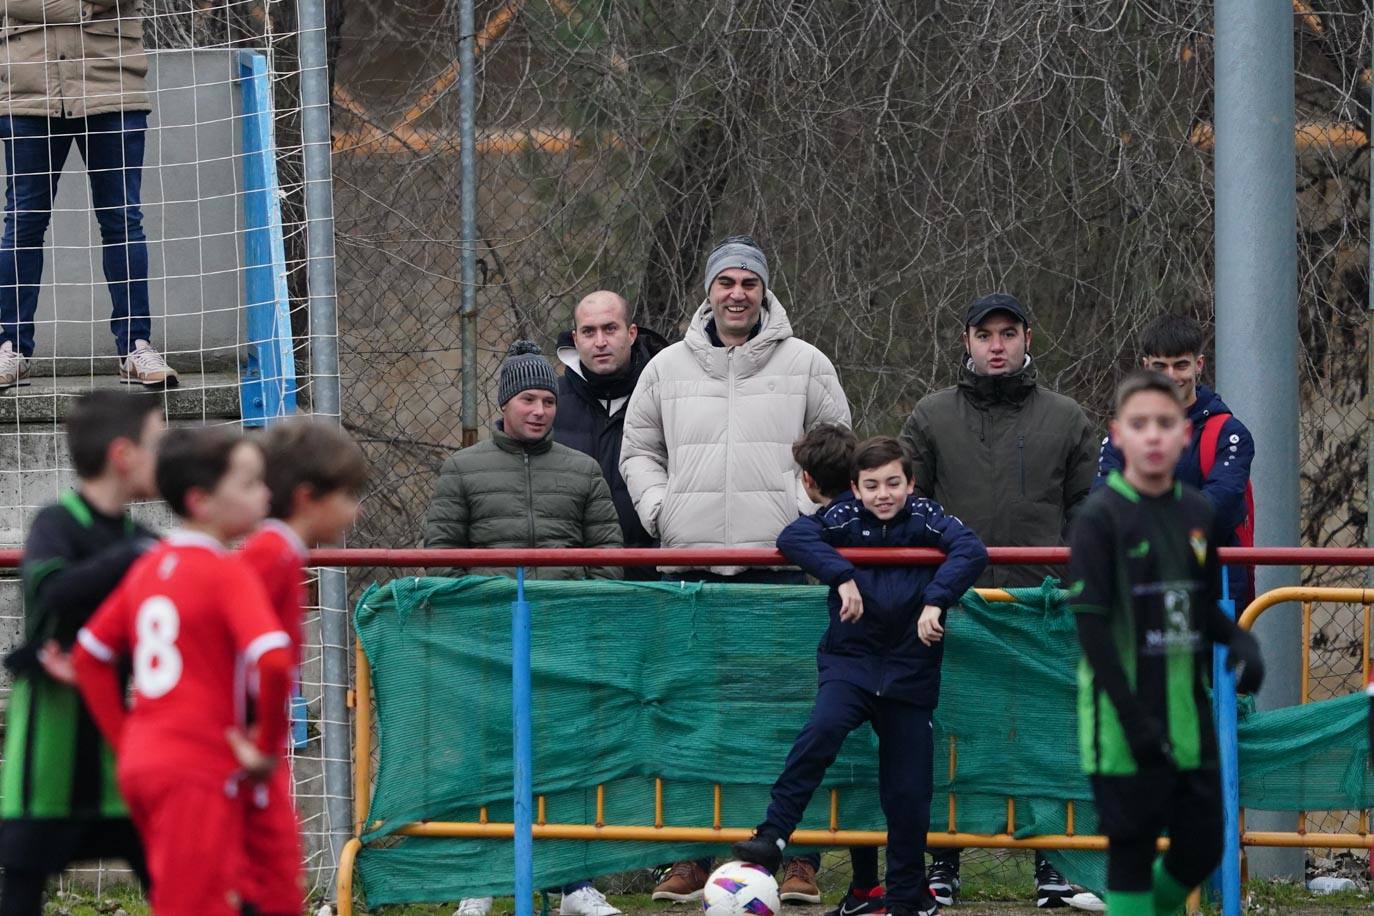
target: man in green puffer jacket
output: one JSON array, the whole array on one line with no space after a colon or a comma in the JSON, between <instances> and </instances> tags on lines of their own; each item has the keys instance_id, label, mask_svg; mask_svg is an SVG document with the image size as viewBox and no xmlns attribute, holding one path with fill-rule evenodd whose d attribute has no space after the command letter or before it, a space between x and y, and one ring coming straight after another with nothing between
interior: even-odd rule
<instances>
[{"instance_id":1,"label":"man in green puffer jacket","mask_svg":"<svg viewBox=\"0 0 1374 916\"><path fill-rule=\"evenodd\" d=\"M445 461L424 524L424 545L433 548L621 548L622 537L614 503L596 460L553 441L552 432L557 406L557 380L552 366L531 341L514 343L501 367L499 395L501 418L492 429L492 438L459 451ZM588 567L528 568L530 577L548 579L621 578L619 566ZM509 569L473 568L472 574L511 574Z\"/></svg>"},{"instance_id":2,"label":"man in green puffer jacket","mask_svg":"<svg viewBox=\"0 0 1374 916\"><path fill-rule=\"evenodd\" d=\"M492 438L461 450L446 460L425 520L424 545L430 548L622 548L622 535L615 506L597 460L552 440L558 398L558 382L552 366L533 342L524 340L512 344L501 366L498 397L502 416L493 427ZM563 916L621 916L589 879L563 886L560 909ZM527 568L529 577L545 579L622 578L620 566L583 567ZM492 897L463 898L453 916L488 916L492 907ZM476 575L512 575L511 569L473 568L465 571Z\"/></svg>"}]
</instances>

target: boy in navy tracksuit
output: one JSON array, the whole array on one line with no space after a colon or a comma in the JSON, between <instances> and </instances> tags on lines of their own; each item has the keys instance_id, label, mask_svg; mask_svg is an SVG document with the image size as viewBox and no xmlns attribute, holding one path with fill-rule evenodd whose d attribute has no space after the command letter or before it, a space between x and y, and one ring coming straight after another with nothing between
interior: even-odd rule
<instances>
[{"instance_id":1,"label":"boy in navy tracksuit","mask_svg":"<svg viewBox=\"0 0 1374 916\"><path fill-rule=\"evenodd\" d=\"M776 869L784 846L848 734L868 721L879 737L879 791L888 827L887 903L892 916L930 916L939 912L925 881L924 854L933 784L932 712L938 701L944 614L972 586L987 564L987 551L976 535L930 500L914 498L912 459L897 440L879 436L858 444L851 467L852 494L839 497L816 515L799 518L780 533L777 545L788 559L829 586L830 624L818 648L819 690L810 720L800 733L773 788L770 806L754 837L734 846L735 857ZM937 547L948 555L938 566L886 566L858 569L836 551L840 547Z\"/></svg>"}]
</instances>

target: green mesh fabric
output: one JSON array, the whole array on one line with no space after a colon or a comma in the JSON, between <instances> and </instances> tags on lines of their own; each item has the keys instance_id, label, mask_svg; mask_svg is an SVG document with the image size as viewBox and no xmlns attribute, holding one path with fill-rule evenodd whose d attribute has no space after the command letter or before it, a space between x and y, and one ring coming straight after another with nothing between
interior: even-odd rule
<instances>
[{"instance_id":1,"label":"green mesh fabric","mask_svg":"<svg viewBox=\"0 0 1374 916\"><path fill-rule=\"evenodd\" d=\"M661 583L532 581L526 584L531 613L535 794L546 796L550 822L593 823L596 785L604 784L607 823L652 825L654 777L665 779L665 824L710 826L713 783L722 784L722 824L750 828L762 819L771 786L815 698L815 647L826 622L824 587ZM373 670L380 754L359 868L369 905L448 900L512 890L512 847L508 841L394 837L389 834L412 820L475 820L484 804L492 821L512 820L510 620L516 585L509 579L402 578L370 589L359 602L354 623ZM1073 620L1049 588L1018 592L1017 604L989 603L971 593L949 617L940 708L936 710L935 791L931 831L949 830L949 793L956 796L959 831L989 833L1007 829L1007 795L1016 798L1014 831L1019 837L1064 831L1066 800L1075 801L1075 832L1092 833L1097 824L1077 754L1074 675L1078 654ZM1244 804L1279 810L1368 807L1374 798L1365 770L1365 698L1357 695L1295 709L1248 715L1241 726ZM535 846L536 886L549 886L682 858L724 853L726 848L689 844L538 841ZM830 787L838 788L841 827L883 829L876 793L876 738L866 726L851 736L800 826L828 827ZM1072 880L1098 890L1103 886L1103 855L1067 852L1050 857ZM949 779L950 737L956 739L957 771Z\"/></svg>"}]
</instances>

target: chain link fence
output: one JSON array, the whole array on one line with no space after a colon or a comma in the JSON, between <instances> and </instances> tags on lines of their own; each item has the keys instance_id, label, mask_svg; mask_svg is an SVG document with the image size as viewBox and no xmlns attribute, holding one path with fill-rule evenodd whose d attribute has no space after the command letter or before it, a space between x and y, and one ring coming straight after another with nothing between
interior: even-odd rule
<instances>
[{"instance_id":1,"label":"chain link fence","mask_svg":"<svg viewBox=\"0 0 1374 916\"><path fill-rule=\"evenodd\" d=\"M919 397L955 380L962 305L982 291L1009 289L1032 307L1040 378L1103 420L1113 381L1134 362L1137 330L1162 311L1186 311L1210 324L1212 309L1212 4L1203 0L870 0L480 0L477 4L478 384L480 421L493 419L496 369L508 343L527 335L551 351L578 298L595 288L617 289L634 304L638 322L675 340L700 294L705 253L724 235L749 232L769 251L774 286L799 335L826 350L840 371L860 433L894 433ZM459 197L456 1L386 0L350 7L338 26L334 145L345 420L364 443L378 475L355 546L416 546L439 463L460 444ZM1361 546L1367 537L1370 8L1361 0L1332 0L1319 10L1295 0L1302 398L1302 544ZM1314 621L1313 692L1342 693L1359 684L1360 608L1321 608ZM990 855L969 856L994 881L1029 877ZM1362 570L1305 570L1306 581L1362 585ZM614 889L643 889L642 875Z\"/></svg>"}]
</instances>

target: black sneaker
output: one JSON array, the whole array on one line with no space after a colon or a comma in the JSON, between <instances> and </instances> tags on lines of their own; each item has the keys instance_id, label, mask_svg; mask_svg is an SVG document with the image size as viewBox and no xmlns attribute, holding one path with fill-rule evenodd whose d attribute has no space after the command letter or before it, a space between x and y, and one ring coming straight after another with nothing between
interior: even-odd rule
<instances>
[{"instance_id":1,"label":"black sneaker","mask_svg":"<svg viewBox=\"0 0 1374 916\"><path fill-rule=\"evenodd\" d=\"M879 916L887 913L886 900L883 888L881 885L866 889L851 886L837 908L827 912L824 916Z\"/></svg>"},{"instance_id":2,"label":"black sneaker","mask_svg":"<svg viewBox=\"0 0 1374 916\"><path fill-rule=\"evenodd\" d=\"M942 906L953 906L958 898L961 884L958 867L950 863L938 860L933 860L928 870L927 883L936 903Z\"/></svg>"},{"instance_id":3,"label":"black sneaker","mask_svg":"<svg viewBox=\"0 0 1374 916\"><path fill-rule=\"evenodd\" d=\"M941 916L941 909L936 899L929 894L924 894L921 902L916 905L894 903L889 910L889 916Z\"/></svg>"},{"instance_id":4,"label":"black sneaker","mask_svg":"<svg viewBox=\"0 0 1374 916\"><path fill-rule=\"evenodd\" d=\"M1056 908L1069 906L1069 898L1074 896L1079 890L1072 885L1045 859L1041 858L1037 861L1035 873L1036 891L1036 908Z\"/></svg>"},{"instance_id":5,"label":"black sneaker","mask_svg":"<svg viewBox=\"0 0 1374 916\"><path fill-rule=\"evenodd\" d=\"M763 834L755 834L751 839L735 843L732 847L732 855L736 860L762 866L772 873L776 872L781 863L783 843L779 839Z\"/></svg>"}]
</instances>

